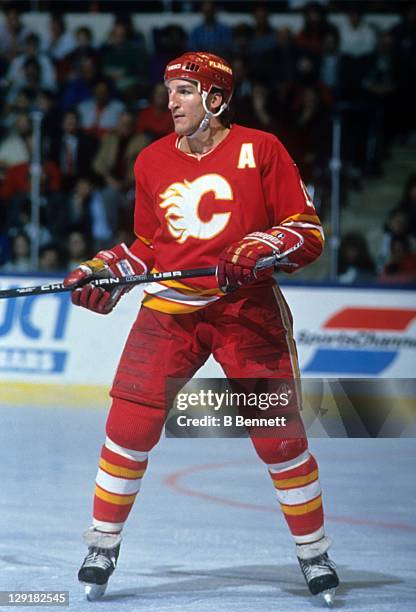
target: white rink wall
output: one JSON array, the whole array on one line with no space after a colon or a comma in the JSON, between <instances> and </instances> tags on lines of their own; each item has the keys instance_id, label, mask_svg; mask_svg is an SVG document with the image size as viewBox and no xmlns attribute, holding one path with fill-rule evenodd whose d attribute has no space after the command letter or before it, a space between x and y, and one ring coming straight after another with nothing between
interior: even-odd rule
<instances>
[{"instance_id":1,"label":"white rink wall","mask_svg":"<svg viewBox=\"0 0 416 612\"><path fill-rule=\"evenodd\" d=\"M391 289L366 289L288 285L281 288L293 312L301 372L308 377L370 377L399 378L414 377L416 342L416 291ZM6 389L17 385L72 385L95 388L108 388L130 327L136 316L142 295L142 288L137 287L124 298L112 314L105 316L97 315L73 306L67 293L0 300L0 388L3 398ZM58 282L58 278L21 277L1 276L0 289L16 286L29 286ZM221 369L211 359L199 372L200 377L222 377Z\"/></svg>"}]
</instances>

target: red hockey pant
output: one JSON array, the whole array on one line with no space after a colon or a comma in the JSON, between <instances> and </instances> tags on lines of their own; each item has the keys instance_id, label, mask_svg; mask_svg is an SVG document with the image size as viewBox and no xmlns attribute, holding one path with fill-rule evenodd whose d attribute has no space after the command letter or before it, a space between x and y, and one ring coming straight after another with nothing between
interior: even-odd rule
<instances>
[{"instance_id":1,"label":"red hockey pant","mask_svg":"<svg viewBox=\"0 0 416 612\"><path fill-rule=\"evenodd\" d=\"M239 290L198 311L179 315L172 315L142 308L129 334L111 390L113 401L106 425L107 439L100 461L101 481L97 479L94 518L98 526L116 524L115 530L121 527L134 501L147 463L147 454L159 440L166 415L166 378L190 379L212 354L222 367L227 377L235 379L288 379L299 378L295 344L293 339L291 314L278 287ZM280 504L293 534L299 536L299 543L306 534L321 532L323 522L322 507L316 463L308 451L306 436L297 410L291 421L299 435L282 439L281 434L271 437L250 435L259 456L267 465L274 482ZM122 479L129 481L124 489L121 483ZM124 459L117 462L117 453Z\"/></svg>"}]
</instances>

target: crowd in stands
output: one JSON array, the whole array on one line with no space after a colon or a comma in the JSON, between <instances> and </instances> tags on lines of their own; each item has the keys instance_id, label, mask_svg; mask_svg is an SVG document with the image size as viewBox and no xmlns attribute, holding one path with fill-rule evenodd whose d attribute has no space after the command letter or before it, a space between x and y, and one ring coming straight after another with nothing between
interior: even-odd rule
<instances>
[{"instance_id":1,"label":"crowd in stands","mask_svg":"<svg viewBox=\"0 0 416 612\"><path fill-rule=\"evenodd\" d=\"M324 5L314 2L305 5L301 31L272 27L266 4L257 4L251 20L231 27L219 20L214 2L202 2L200 24L190 29L173 24L153 29L151 50L142 32L133 27L131 15L117 14L103 44L98 45L90 28L84 24L69 32L64 15L50 14L49 29L39 36L22 23L18 3L5 4L0 36L1 113L0 118L0 272L31 272L30 240L36 230L31 223L31 165L33 142L33 111L42 111L40 271L53 272L70 268L97 250L123 240L130 241L134 198L133 160L145 145L173 130L165 88L160 79L167 61L187 50L208 50L225 56L233 66L236 82L230 120L274 133L282 140L297 163L306 183L317 189L321 216L326 217L329 195L332 122L333 113L341 113L343 122L342 171L343 194L350 188L358 188L365 176L382 176L384 162L394 142L405 142L416 126L416 7L409 4L399 23L391 29L378 31L367 23L358 3L349 5L345 27L339 28L330 21ZM416 175L411 176L406 186L402 201L391 212L386 223L378 261L373 261L362 235L345 235L340 248L339 277L344 282L404 279L416 280L414 246L416 235Z\"/></svg>"}]
</instances>

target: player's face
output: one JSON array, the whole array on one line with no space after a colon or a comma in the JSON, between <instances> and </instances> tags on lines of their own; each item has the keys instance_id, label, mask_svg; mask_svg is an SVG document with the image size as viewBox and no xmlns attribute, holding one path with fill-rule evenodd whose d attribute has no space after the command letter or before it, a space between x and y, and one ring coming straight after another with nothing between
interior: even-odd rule
<instances>
[{"instance_id":1,"label":"player's face","mask_svg":"<svg viewBox=\"0 0 416 612\"><path fill-rule=\"evenodd\" d=\"M193 133L199 126L205 114L201 96L196 85L190 81L182 79L172 79L166 83L169 99L168 107L172 114L175 131L178 135L183 136Z\"/></svg>"}]
</instances>

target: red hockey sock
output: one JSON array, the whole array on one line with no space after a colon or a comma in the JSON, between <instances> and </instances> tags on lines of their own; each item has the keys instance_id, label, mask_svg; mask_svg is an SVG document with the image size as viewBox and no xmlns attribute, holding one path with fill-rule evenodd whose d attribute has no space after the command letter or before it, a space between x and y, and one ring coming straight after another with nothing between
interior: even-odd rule
<instances>
[{"instance_id":1,"label":"red hockey sock","mask_svg":"<svg viewBox=\"0 0 416 612\"><path fill-rule=\"evenodd\" d=\"M296 458L285 462L268 465L269 471L275 486L279 503L294 539L297 544L304 544L316 541L323 537L324 533L323 525L324 521L321 490L319 481L318 468L315 458L306 450Z\"/></svg>"},{"instance_id":2,"label":"red hockey sock","mask_svg":"<svg viewBox=\"0 0 416 612\"><path fill-rule=\"evenodd\" d=\"M102 532L112 533L121 531L135 500L140 488L142 479L147 466L147 453L124 448L114 443L111 439L107 437L105 444L102 448L98 472L97 471L93 516L93 526Z\"/></svg>"}]
</instances>

